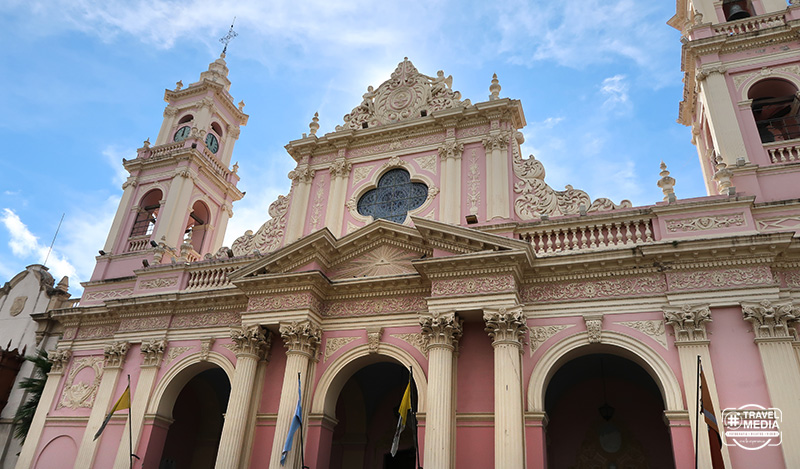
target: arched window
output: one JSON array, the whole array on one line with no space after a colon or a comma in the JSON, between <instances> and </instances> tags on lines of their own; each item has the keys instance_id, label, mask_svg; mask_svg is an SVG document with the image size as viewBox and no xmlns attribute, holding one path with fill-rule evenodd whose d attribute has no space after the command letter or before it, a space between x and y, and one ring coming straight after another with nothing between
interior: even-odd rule
<instances>
[{"instance_id":1,"label":"arched window","mask_svg":"<svg viewBox=\"0 0 800 469\"><path fill-rule=\"evenodd\" d=\"M386 172L379 180L377 187L365 193L358 201L357 209L360 214L366 216L371 216L375 219L383 219L402 224L406 219L408 212L419 207L426 201L428 193L428 187L422 183L411 182L409 172L403 169L397 168Z\"/></svg>"},{"instance_id":2,"label":"arched window","mask_svg":"<svg viewBox=\"0 0 800 469\"><path fill-rule=\"evenodd\" d=\"M752 101L752 110L762 143L800 138L800 101L797 95L797 88L790 82L780 79L766 79L757 83L750 88L748 96Z\"/></svg>"},{"instance_id":3,"label":"arched window","mask_svg":"<svg viewBox=\"0 0 800 469\"><path fill-rule=\"evenodd\" d=\"M194 250L199 253L202 248L206 231L205 229L210 217L209 209L202 201L198 201L193 204L191 213L190 213L186 228L185 233L190 235L192 245Z\"/></svg>"},{"instance_id":4,"label":"arched window","mask_svg":"<svg viewBox=\"0 0 800 469\"><path fill-rule=\"evenodd\" d=\"M193 116L190 114L188 114L184 116L178 121L178 124L182 124L190 122L193 120Z\"/></svg>"},{"instance_id":5,"label":"arched window","mask_svg":"<svg viewBox=\"0 0 800 469\"><path fill-rule=\"evenodd\" d=\"M221 138L223 134L221 126L216 122L211 123L211 128L214 133L216 133L217 136Z\"/></svg>"},{"instance_id":6,"label":"arched window","mask_svg":"<svg viewBox=\"0 0 800 469\"><path fill-rule=\"evenodd\" d=\"M133 226L130 236L139 236L152 234L157 218L160 207L160 201L162 197L162 192L157 189L150 191L144 196L139 204L140 208Z\"/></svg>"}]
</instances>

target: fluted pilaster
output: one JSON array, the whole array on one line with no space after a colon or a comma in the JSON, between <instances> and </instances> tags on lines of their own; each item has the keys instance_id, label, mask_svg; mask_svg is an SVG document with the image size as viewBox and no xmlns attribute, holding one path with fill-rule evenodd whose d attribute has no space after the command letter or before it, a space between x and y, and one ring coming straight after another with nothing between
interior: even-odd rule
<instances>
[{"instance_id":1,"label":"fluted pilaster","mask_svg":"<svg viewBox=\"0 0 800 469\"><path fill-rule=\"evenodd\" d=\"M455 406L453 400L454 362L454 354L463 331L461 319L453 312L440 314L436 313L429 316L421 316L420 323L428 354L428 374L429 378L424 457L425 467L436 469L451 468L454 460L454 430L453 426Z\"/></svg>"},{"instance_id":2,"label":"fluted pilaster","mask_svg":"<svg viewBox=\"0 0 800 469\"><path fill-rule=\"evenodd\" d=\"M525 468L524 445L524 435L521 356L524 335L527 331L526 318L521 306L510 308L501 308L497 310L484 310L484 317L487 332L493 340L494 353L495 447L495 468Z\"/></svg>"},{"instance_id":3,"label":"fluted pilaster","mask_svg":"<svg viewBox=\"0 0 800 469\"><path fill-rule=\"evenodd\" d=\"M264 357L271 343L271 336L259 325L242 328L231 328L231 337L235 345L234 351L237 358L236 367L231 385L231 392L226 413L215 468L220 469L239 467L242 454L242 444L244 439L255 378L258 361Z\"/></svg>"}]
</instances>

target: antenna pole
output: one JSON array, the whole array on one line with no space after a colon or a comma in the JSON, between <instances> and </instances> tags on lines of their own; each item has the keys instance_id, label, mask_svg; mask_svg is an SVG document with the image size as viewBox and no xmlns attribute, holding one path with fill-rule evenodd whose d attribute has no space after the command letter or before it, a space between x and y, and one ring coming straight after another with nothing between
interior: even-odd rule
<instances>
[{"instance_id":1,"label":"antenna pole","mask_svg":"<svg viewBox=\"0 0 800 469\"><path fill-rule=\"evenodd\" d=\"M46 265L47 261L49 260L49 256L52 250L55 241L63 221L65 214L66 213L62 213L62 216L60 220L52 241L45 259L43 265L47 266Z\"/></svg>"}]
</instances>

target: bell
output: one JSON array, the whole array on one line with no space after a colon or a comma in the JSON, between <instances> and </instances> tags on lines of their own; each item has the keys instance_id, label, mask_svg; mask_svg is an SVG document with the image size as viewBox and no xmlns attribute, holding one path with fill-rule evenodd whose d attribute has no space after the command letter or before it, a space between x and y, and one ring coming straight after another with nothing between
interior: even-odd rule
<instances>
[{"instance_id":1,"label":"bell","mask_svg":"<svg viewBox=\"0 0 800 469\"><path fill-rule=\"evenodd\" d=\"M748 11L741 6L735 3L730 9L727 16L727 21L733 21L750 17L752 15Z\"/></svg>"}]
</instances>

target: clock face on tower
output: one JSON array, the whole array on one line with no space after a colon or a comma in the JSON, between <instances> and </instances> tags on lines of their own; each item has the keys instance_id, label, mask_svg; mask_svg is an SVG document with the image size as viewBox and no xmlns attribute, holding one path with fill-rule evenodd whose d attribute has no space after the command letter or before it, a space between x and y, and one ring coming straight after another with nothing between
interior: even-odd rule
<instances>
[{"instance_id":1,"label":"clock face on tower","mask_svg":"<svg viewBox=\"0 0 800 469\"><path fill-rule=\"evenodd\" d=\"M205 138L205 143L207 147L212 153L216 154L217 152L219 147L217 137L210 133L208 133L206 139Z\"/></svg>"},{"instance_id":2,"label":"clock face on tower","mask_svg":"<svg viewBox=\"0 0 800 469\"><path fill-rule=\"evenodd\" d=\"M191 130L189 126L185 126L178 129L174 136L174 140L175 142L179 142L185 140L189 135Z\"/></svg>"}]
</instances>

